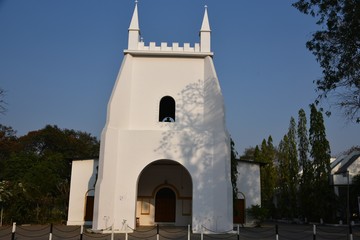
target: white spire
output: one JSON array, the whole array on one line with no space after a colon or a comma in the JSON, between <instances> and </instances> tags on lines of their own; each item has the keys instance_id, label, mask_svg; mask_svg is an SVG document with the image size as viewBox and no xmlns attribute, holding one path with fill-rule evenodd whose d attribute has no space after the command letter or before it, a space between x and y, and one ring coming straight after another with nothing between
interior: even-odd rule
<instances>
[{"instance_id":1,"label":"white spire","mask_svg":"<svg viewBox=\"0 0 360 240\"><path fill-rule=\"evenodd\" d=\"M207 6L205 4L205 10L202 25L200 31L200 46L201 52L210 52L211 50L211 31L208 16L207 10Z\"/></svg>"},{"instance_id":2,"label":"white spire","mask_svg":"<svg viewBox=\"0 0 360 240\"><path fill-rule=\"evenodd\" d=\"M202 24L200 32L201 31L211 31L209 23L208 15L207 10L207 5L205 5L205 11Z\"/></svg>"},{"instance_id":3,"label":"white spire","mask_svg":"<svg viewBox=\"0 0 360 240\"><path fill-rule=\"evenodd\" d=\"M139 27L138 14L138 10L137 5L138 1L136 0L135 3L135 7L131 21L129 28L129 30L140 30Z\"/></svg>"},{"instance_id":4,"label":"white spire","mask_svg":"<svg viewBox=\"0 0 360 240\"><path fill-rule=\"evenodd\" d=\"M128 49L133 49L133 50L138 48L139 39L140 35L140 31L138 17L138 10L137 5L138 1L136 0L135 3L135 7L130 24L129 28L128 37Z\"/></svg>"}]
</instances>

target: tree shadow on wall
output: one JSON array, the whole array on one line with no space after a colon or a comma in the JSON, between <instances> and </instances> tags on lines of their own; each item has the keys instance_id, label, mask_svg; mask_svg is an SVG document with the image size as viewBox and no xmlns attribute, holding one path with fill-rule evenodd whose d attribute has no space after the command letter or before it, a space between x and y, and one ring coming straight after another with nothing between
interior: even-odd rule
<instances>
[{"instance_id":1,"label":"tree shadow on wall","mask_svg":"<svg viewBox=\"0 0 360 240\"><path fill-rule=\"evenodd\" d=\"M230 140L225 128L225 124L223 100L219 86L216 78L209 78L204 81L200 79L193 83L187 85L177 94L176 103L176 121L172 123L162 123L163 132L162 137L159 143L159 147L154 150L165 158L175 160L187 168L191 175L193 183L193 191L202 192L207 187L210 189L214 186L216 186L218 181L226 181L230 182ZM196 196L198 203L204 206L208 206L209 199L204 194ZM215 227L211 222L218 220L211 220L211 215L205 211L203 218L208 220L209 223L207 227ZM220 172L220 174L214 174L214 170ZM214 194L215 191L210 190L207 192Z\"/></svg>"}]
</instances>

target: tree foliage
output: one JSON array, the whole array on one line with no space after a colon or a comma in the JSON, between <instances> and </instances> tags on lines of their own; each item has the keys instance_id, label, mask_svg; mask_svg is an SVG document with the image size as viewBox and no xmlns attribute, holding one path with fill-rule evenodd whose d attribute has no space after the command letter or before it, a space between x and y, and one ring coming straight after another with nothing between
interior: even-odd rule
<instances>
[{"instance_id":1,"label":"tree foliage","mask_svg":"<svg viewBox=\"0 0 360 240\"><path fill-rule=\"evenodd\" d=\"M4 114L6 111L7 110L5 106L6 104L5 99L4 101L5 94L5 90L1 88L0 89L0 114Z\"/></svg>"},{"instance_id":2,"label":"tree foliage","mask_svg":"<svg viewBox=\"0 0 360 240\"><path fill-rule=\"evenodd\" d=\"M270 214L273 215L272 211L274 207L273 205L274 195L276 183L276 176L275 161L276 151L274 146L273 141L270 135L267 140L263 139L262 143L260 148L256 145L254 156L256 161L263 163L263 165L261 168L260 180L261 184L261 202L262 206L268 209Z\"/></svg>"},{"instance_id":3,"label":"tree foliage","mask_svg":"<svg viewBox=\"0 0 360 240\"><path fill-rule=\"evenodd\" d=\"M238 154L236 150L235 149L235 144L233 140L232 139L230 140L231 144L231 180L233 192L233 198L236 199L237 199L238 190L237 187L237 173L238 175L237 166L237 156Z\"/></svg>"},{"instance_id":4,"label":"tree foliage","mask_svg":"<svg viewBox=\"0 0 360 240\"><path fill-rule=\"evenodd\" d=\"M287 135L288 137L288 153L290 165L289 171L290 179L289 185L290 201L291 210L290 211L290 216L293 217L297 216L298 212L297 210L298 206L298 196L297 192L299 185L299 178L298 173L299 175L298 156L296 140L296 124L295 119L291 116L289 128Z\"/></svg>"},{"instance_id":5,"label":"tree foliage","mask_svg":"<svg viewBox=\"0 0 360 240\"><path fill-rule=\"evenodd\" d=\"M3 202L5 209L4 213L5 221L10 222L10 220L22 223L40 223L64 220L66 217L67 211L71 163L71 159L88 158L98 157L99 143L96 138L87 133L66 129L61 129L56 126L49 125L44 128L36 131L32 131L21 137L17 138L12 128L4 126L0 126L0 150L1 148L0 162L1 166L0 181L6 183L6 191L12 193Z\"/></svg>"},{"instance_id":6,"label":"tree foliage","mask_svg":"<svg viewBox=\"0 0 360 240\"><path fill-rule=\"evenodd\" d=\"M307 126L307 120L305 111L301 108L298 113L297 137L298 144L299 160L299 164L300 168L303 172L306 171L309 164L308 154L309 152L309 144Z\"/></svg>"},{"instance_id":7,"label":"tree foliage","mask_svg":"<svg viewBox=\"0 0 360 240\"><path fill-rule=\"evenodd\" d=\"M296 126L295 119L291 116L289 128L288 132L279 143L278 152L278 180L279 212L282 217L287 217L292 218L297 216L298 202L298 175L299 171L298 162L296 140Z\"/></svg>"},{"instance_id":8,"label":"tree foliage","mask_svg":"<svg viewBox=\"0 0 360 240\"><path fill-rule=\"evenodd\" d=\"M314 201L312 192L313 192L312 186L313 174L312 167L312 163L309 158L309 143L307 125L307 120L305 111L301 108L298 113L297 137L299 158L299 167L301 172L299 182L299 210L300 208L299 214L305 218L311 216L311 209L312 201Z\"/></svg>"},{"instance_id":9,"label":"tree foliage","mask_svg":"<svg viewBox=\"0 0 360 240\"><path fill-rule=\"evenodd\" d=\"M287 135L285 135L279 144L278 149L278 164L277 171L278 175L277 190L278 188L277 195L279 217L290 217L291 206L290 204L290 173L289 168L290 170L289 149L289 140Z\"/></svg>"},{"instance_id":10,"label":"tree foliage","mask_svg":"<svg viewBox=\"0 0 360 240\"><path fill-rule=\"evenodd\" d=\"M316 109L315 105L313 103L310 107L311 110L310 114L310 118L309 141L311 146L310 153L312 159L313 177L313 181L312 185L313 187L314 199L312 213L313 217L318 219L322 218L326 219L330 219L332 218L331 214L334 201L334 194L332 189L330 185L330 150L330 146L326 136L325 128L322 113Z\"/></svg>"},{"instance_id":11,"label":"tree foliage","mask_svg":"<svg viewBox=\"0 0 360 240\"><path fill-rule=\"evenodd\" d=\"M17 140L16 131L11 128L0 124L0 169L5 169L4 163L5 159L7 159L10 157L11 153L16 151L16 146ZM3 171L0 171L0 180L2 179Z\"/></svg>"},{"instance_id":12,"label":"tree foliage","mask_svg":"<svg viewBox=\"0 0 360 240\"><path fill-rule=\"evenodd\" d=\"M303 13L311 15L317 19L317 24L321 26L321 30L317 31L312 35L312 39L307 42L306 46L315 56L323 70L323 76L319 79L315 81L319 93L317 103L322 99L330 97L334 100L334 104L340 107L348 119L353 120L360 123L360 33L360 1L356 0L299 0L292 5Z\"/></svg>"},{"instance_id":13,"label":"tree foliage","mask_svg":"<svg viewBox=\"0 0 360 240\"><path fill-rule=\"evenodd\" d=\"M321 112L317 110L314 104L312 104L311 107L310 120L309 139L311 147L310 154L312 156L313 160L314 174L315 180L323 181L327 181L330 173L330 159L331 155L329 142L326 137L325 127L324 125L323 116Z\"/></svg>"},{"instance_id":14,"label":"tree foliage","mask_svg":"<svg viewBox=\"0 0 360 240\"><path fill-rule=\"evenodd\" d=\"M277 218L298 219L314 221L319 221L321 218L326 221L331 221L335 219L335 213L339 206L337 197L335 195L330 182L330 146L326 136L325 126L322 112L317 110L315 104L310 105L310 115L309 130L305 111L301 108L298 113L298 122L291 116L288 130L280 142L277 148L274 147L271 135L267 141L263 140L261 145L254 148L250 148L246 149L244 155L240 158L247 159L252 159L263 163L261 170L261 207L266 209L270 216Z\"/></svg>"},{"instance_id":15,"label":"tree foliage","mask_svg":"<svg viewBox=\"0 0 360 240\"><path fill-rule=\"evenodd\" d=\"M240 160L254 160L256 158L255 155L255 147L249 147L245 149L243 155L240 156Z\"/></svg>"}]
</instances>

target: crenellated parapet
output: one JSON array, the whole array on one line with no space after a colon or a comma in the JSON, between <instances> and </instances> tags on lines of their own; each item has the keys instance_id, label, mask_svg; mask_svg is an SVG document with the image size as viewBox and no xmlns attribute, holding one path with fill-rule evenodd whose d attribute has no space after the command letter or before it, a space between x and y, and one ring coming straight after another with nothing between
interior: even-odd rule
<instances>
[{"instance_id":1,"label":"crenellated parapet","mask_svg":"<svg viewBox=\"0 0 360 240\"><path fill-rule=\"evenodd\" d=\"M128 49L123 53L152 55L155 54L181 54L199 56L212 56L213 54L211 51L211 32L208 17L207 9L206 5L203 19L199 35L200 35L200 43L195 43L192 47L189 43L185 43L181 46L176 41L169 46L167 42L162 42L159 46L155 42L151 42L147 46L140 38L140 30L139 25L138 16L137 1L129 28L128 45Z\"/></svg>"},{"instance_id":2,"label":"crenellated parapet","mask_svg":"<svg viewBox=\"0 0 360 240\"><path fill-rule=\"evenodd\" d=\"M169 47L167 42L163 42L159 45L156 45L156 43L151 41L147 47L144 42L139 42L138 49L139 50L152 51L156 51L175 52L200 52L200 45L199 43L195 43L194 46L191 46L190 43L184 43L183 46L180 46L179 43L176 42L172 43Z\"/></svg>"},{"instance_id":3,"label":"crenellated parapet","mask_svg":"<svg viewBox=\"0 0 360 240\"><path fill-rule=\"evenodd\" d=\"M170 44L166 42L162 42L158 44L154 42L150 42L147 46L144 42L138 42L137 47L137 48L130 49L124 50L124 53L128 53L138 55L152 55L156 54L169 55L183 55L206 56L211 56L214 54L211 52L202 52L201 50L200 43L196 43L192 45L189 43L183 43L181 46L178 42L174 42Z\"/></svg>"}]
</instances>

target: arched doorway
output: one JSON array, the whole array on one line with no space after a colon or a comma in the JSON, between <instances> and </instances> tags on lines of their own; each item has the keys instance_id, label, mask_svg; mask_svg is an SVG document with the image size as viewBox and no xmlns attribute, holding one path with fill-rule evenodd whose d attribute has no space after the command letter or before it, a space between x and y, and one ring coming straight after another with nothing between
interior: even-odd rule
<instances>
[{"instance_id":1,"label":"arched doorway","mask_svg":"<svg viewBox=\"0 0 360 240\"><path fill-rule=\"evenodd\" d=\"M137 224L140 226L152 226L158 223L170 223L176 226L186 226L192 222L192 179L187 169L179 163L172 160L165 159L163 160L157 160L147 165L142 171L139 176L138 183L136 209L136 214Z\"/></svg>"},{"instance_id":2,"label":"arched doorway","mask_svg":"<svg viewBox=\"0 0 360 240\"><path fill-rule=\"evenodd\" d=\"M175 222L176 206L176 196L175 192L171 189L166 187L161 189L157 192L155 199L155 222Z\"/></svg>"}]
</instances>

